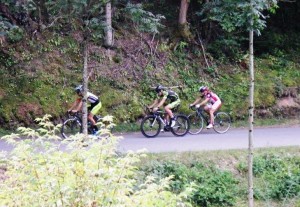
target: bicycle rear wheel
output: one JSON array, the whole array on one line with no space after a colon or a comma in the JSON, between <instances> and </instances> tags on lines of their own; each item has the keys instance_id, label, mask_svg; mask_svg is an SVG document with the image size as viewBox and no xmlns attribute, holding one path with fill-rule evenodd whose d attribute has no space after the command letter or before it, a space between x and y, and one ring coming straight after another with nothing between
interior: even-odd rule
<instances>
[{"instance_id":1,"label":"bicycle rear wheel","mask_svg":"<svg viewBox=\"0 0 300 207\"><path fill-rule=\"evenodd\" d=\"M190 126L189 133L193 135L199 134L202 130L204 125L204 121L202 116L198 116L198 114L197 113L193 113L188 116L190 122Z\"/></svg>"},{"instance_id":2,"label":"bicycle rear wheel","mask_svg":"<svg viewBox=\"0 0 300 207\"><path fill-rule=\"evenodd\" d=\"M78 119L74 118L70 119L69 119L64 122L61 129L61 134L63 138L67 138L78 133L82 133L82 125Z\"/></svg>"},{"instance_id":3,"label":"bicycle rear wheel","mask_svg":"<svg viewBox=\"0 0 300 207\"><path fill-rule=\"evenodd\" d=\"M231 119L229 115L227 113L223 112L218 112L215 117L214 122L214 127L213 127L216 132L219 133L224 133L228 131L231 125Z\"/></svg>"},{"instance_id":4,"label":"bicycle rear wheel","mask_svg":"<svg viewBox=\"0 0 300 207\"><path fill-rule=\"evenodd\" d=\"M176 136L182 136L186 135L189 131L190 127L190 122L187 116L183 115L177 115L176 117L176 121L175 125L171 128L171 132Z\"/></svg>"},{"instance_id":5,"label":"bicycle rear wheel","mask_svg":"<svg viewBox=\"0 0 300 207\"><path fill-rule=\"evenodd\" d=\"M141 131L144 136L148 138L152 138L156 136L160 133L161 127L161 122L153 115L149 115L144 118L141 123Z\"/></svg>"}]
</instances>

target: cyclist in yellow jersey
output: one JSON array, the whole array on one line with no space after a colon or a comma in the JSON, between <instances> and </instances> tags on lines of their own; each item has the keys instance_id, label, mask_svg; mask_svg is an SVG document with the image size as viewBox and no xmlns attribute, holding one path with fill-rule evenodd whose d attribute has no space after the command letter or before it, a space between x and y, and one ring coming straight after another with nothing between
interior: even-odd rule
<instances>
[{"instance_id":1,"label":"cyclist in yellow jersey","mask_svg":"<svg viewBox=\"0 0 300 207\"><path fill-rule=\"evenodd\" d=\"M94 133L97 133L98 129L97 125L96 127L96 122L93 117L94 117L94 115L98 114L99 110L101 109L102 105L98 97L95 95L89 92L87 92L87 101L90 105L88 107L88 119L91 123L93 130L94 128ZM82 101L83 97L83 87L84 86L80 85L76 87L75 90L78 96L77 100L76 100L68 111L69 112L76 113L77 111L81 111L83 103Z\"/></svg>"},{"instance_id":2,"label":"cyclist in yellow jersey","mask_svg":"<svg viewBox=\"0 0 300 207\"><path fill-rule=\"evenodd\" d=\"M153 100L155 101L147 108L153 108L153 110L154 112L164 105L164 104L168 99L170 102L164 108L167 113L165 118L168 122L170 117L170 119L169 126L172 127L175 125L175 119L173 114L172 109L180 105L180 101L181 102L178 95L173 91L169 90L165 90L163 86L159 85L158 85L155 90L157 94L157 99Z\"/></svg>"}]
</instances>

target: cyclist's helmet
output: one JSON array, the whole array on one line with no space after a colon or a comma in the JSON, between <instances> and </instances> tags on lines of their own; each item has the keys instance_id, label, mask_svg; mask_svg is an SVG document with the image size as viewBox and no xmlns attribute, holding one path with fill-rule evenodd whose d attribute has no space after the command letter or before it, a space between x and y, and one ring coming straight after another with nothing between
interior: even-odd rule
<instances>
[{"instance_id":1,"label":"cyclist's helmet","mask_svg":"<svg viewBox=\"0 0 300 207\"><path fill-rule=\"evenodd\" d=\"M163 86L159 85L158 85L155 90L158 94L161 90L163 90Z\"/></svg>"},{"instance_id":2,"label":"cyclist's helmet","mask_svg":"<svg viewBox=\"0 0 300 207\"><path fill-rule=\"evenodd\" d=\"M83 85L80 85L76 87L75 90L77 94L80 93L84 92L83 91Z\"/></svg>"},{"instance_id":3,"label":"cyclist's helmet","mask_svg":"<svg viewBox=\"0 0 300 207\"><path fill-rule=\"evenodd\" d=\"M208 90L208 87L206 86L202 86L199 88L199 92L203 93L203 92Z\"/></svg>"}]
</instances>

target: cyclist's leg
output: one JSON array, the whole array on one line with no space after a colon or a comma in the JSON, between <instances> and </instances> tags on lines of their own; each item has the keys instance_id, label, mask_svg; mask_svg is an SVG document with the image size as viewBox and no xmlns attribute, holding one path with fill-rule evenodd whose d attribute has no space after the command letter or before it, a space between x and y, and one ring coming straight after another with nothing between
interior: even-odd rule
<instances>
[{"instance_id":1,"label":"cyclist's leg","mask_svg":"<svg viewBox=\"0 0 300 207\"><path fill-rule=\"evenodd\" d=\"M177 100L169 104L165 107L165 111L167 112L171 119L170 122L169 126L170 124L170 126L175 125L174 115L172 111L173 108L177 107L180 103L180 99Z\"/></svg>"},{"instance_id":2,"label":"cyclist's leg","mask_svg":"<svg viewBox=\"0 0 300 207\"><path fill-rule=\"evenodd\" d=\"M91 122L91 124L96 131L98 131L98 126L97 128L96 121L94 119L94 115L97 115L102 106L102 104L100 101L98 104L93 107L91 107L89 111L88 118Z\"/></svg>"},{"instance_id":3,"label":"cyclist's leg","mask_svg":"<svg viewBox=\"0 0 300 207\"><path fill-rule=\"evenodd\" d=\"M221 106L221 101L216 101L211 107L209 111L210 117L210 122L213 126L214 122L214 114Z\"/></svg>"}]
</instances>

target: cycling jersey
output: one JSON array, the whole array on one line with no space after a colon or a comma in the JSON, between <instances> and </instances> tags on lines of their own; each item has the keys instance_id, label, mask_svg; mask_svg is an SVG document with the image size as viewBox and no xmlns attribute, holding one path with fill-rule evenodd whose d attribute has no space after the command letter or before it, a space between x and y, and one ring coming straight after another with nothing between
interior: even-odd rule
<instances>
[{"instance_id":1,"label":"cycling jersey","mask_svg":"<svg viewBox=\"0 0 300 207\"><path fill-rule=\"evenodd\" d=\"M162 97L168 99L166 100L170 100L170 102L174 102L178 100L179 98L179 96L173 91L162 91Z\"/></svg>"},{"instance_id":2,"label":"cycling jersey","mask_svg":"<svg viewBox=\"0 0 300 207\"><path fill-rule=\"evenodd\" d=\"M88 106L88 111L90 111L95 115L100 109L102 105L98 97L92 93L91 92L87 92L87 100L90 104L90 106ZM78 101L81 101L82 99L83 98L78 98ZM95 107L96 106L98 107Z\"/></svg>"},{"instance_id":3,"label":"cycling jersey","mask_svg":"<svg viewBox=\"0 0 300 207\"><path fill-rule=\"evenodd\" d=\"M99 98L95 95L89 92L87 92L87 100L91 105L99 103ZM78 97L78 101L81 101L82 100L81 96L79 99Z\"/></svg>"},{"instance_id":4,"label":"cycling jersey","mask_svg":"<svg viewBox=\"0 0 300 207\"><path fill-rule=\"evenodd\" d=\"M94 103L99 102L99 98L95 95L89 92L87 92L87 100L92 104L96 104Z\"/></svg>"},{"instance_id":5,"label":"cycling jersey","mask_svg":"<svg viewBox=\"0 0 300 207\"><path fill-rule=\"evenodd\" d=\"M160 98L164 98L169 101L169 104L166 106L170 109L172 109L180 105L181 102L179 98L178 94L173 91L169 90L170 91L162 91L162 95L160 97L158 93L158 96Z\"/></svg>"},{"instance_id":6,"label":"cycling jersey","mask_svg":"<svg viewBox=\"0 0 300 207\"><path fill-rule=\"evenodd\" d=\"M213 105L215 102L220 101L221 101L219 97L214 93L212 92L208 92L204 97L207 99L209 99L209 103L211 103Z\"/></svg>"}]
</instances>

